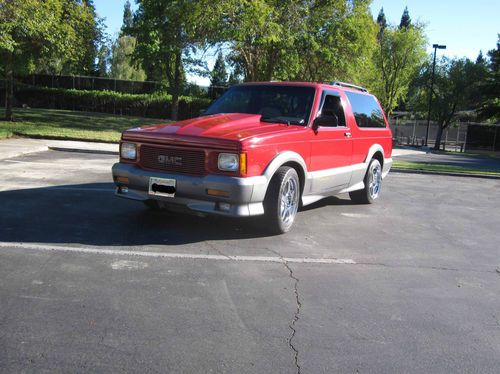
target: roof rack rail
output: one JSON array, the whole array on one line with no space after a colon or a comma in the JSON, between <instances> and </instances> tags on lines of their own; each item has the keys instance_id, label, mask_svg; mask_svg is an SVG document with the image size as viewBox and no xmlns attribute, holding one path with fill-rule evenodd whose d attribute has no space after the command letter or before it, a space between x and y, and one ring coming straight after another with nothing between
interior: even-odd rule
<instances>
[{"instance_id":1,"label":"roof rack rail","mask_svg":"<svg viewBox=\"0 0 500 374\"><path fill-rule=\"evenodd\" d=\"M352 84L343 82L335 81L330 82L331 85L335 85L343 87L351 88L356 89L363 92L368 92L368 90L366 88Z\"/></svg>"}]
</instances>

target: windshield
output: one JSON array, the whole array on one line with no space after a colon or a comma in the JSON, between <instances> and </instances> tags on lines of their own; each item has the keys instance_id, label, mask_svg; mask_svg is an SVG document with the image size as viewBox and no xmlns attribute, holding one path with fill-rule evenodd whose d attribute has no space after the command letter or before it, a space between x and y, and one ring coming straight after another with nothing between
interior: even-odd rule
<instances>
[{"instance_id":1,"label":"windshield","mask_svg":"<svg viewBox=\"0 0 500 374\"><path fill-rule=\"evenodd\" d=\"M227 92L209 107L205 114L234 113L262 114L262 121L306 125L308 122L311 110L315 91L313 87L290 86L280 85L243 85L230 88Z\"/></svg>"}]
</instances>

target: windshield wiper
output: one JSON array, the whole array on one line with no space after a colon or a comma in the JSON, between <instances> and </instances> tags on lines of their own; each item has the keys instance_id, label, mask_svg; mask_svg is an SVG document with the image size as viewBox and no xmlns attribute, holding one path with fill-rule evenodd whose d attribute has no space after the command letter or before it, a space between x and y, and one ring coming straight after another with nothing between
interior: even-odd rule
<instances>
[{"instance_id":1,"label":"windshield wiper","mask_svg":"<svg viewBox=\"0 0 500 374\"><path fill-rule=\"evenodd\" d=\"M298 125L302 125L304 124L304 120L292 120L286 119L282 117L268 117L262 116L261 119L262 122L266 122L277 123L287 124L289 127L291 124Z\"/></svg>"}]
</instances>

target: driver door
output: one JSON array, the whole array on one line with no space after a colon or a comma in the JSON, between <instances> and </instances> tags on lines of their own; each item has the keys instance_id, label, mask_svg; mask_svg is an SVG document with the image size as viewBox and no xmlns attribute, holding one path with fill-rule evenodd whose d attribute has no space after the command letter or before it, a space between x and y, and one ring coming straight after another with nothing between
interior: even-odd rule
<instances>
[{"instance_id":1,"label":"driver door","mask_svg":"<svg viewBox=\"0 0 500 374\"><path fill-rule=\"evenodd\" d=\"M348 186L350 182L352 171L351 163L352 159L353 144L352 135L347 123L344 108L345 98L343 98L340 92L324 90L322 93L320 108L318 112L318 117L323 116L319 126L315 127L312 137L311 147L310 176L312 179L312 192L316 193L339 190Z\"/></svg>"}]
</instances>

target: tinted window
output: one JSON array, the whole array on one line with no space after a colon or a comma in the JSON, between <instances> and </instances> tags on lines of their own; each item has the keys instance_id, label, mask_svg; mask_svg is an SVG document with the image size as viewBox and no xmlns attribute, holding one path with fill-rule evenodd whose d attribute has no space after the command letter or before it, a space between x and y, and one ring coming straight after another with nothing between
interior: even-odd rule
<instances>
[{"instance_id":1,"label":"tinted window","mask_svg":"<svg viewBox=\"0 0 500 374\"><path fill-rule=\"evenodd\" d=\"M339 96L327 94L324 99L323 104L321 110L321 115L332 116L336 116L338 120L338 126L345 127L346 125L343 107L342 104L341 99Z\"/></svg>"},{"instance_id":2,"label":"tinted window","mask_svg":"<svg viewBox=\"0 0 500 374\"><path fill-rule=\"evenodd\" d=\"M315 91L313 87L308 87L277 85L243 85L230 88L225 94L209 107L205 114L232 113L262 114L263 119L282 121L288 121L294 124L307 124L312 106L314 98Z\"/></svg>"},{"instance_id":3,"label":"tinted window","mask_svg":"<svg viewBox=\"0 0 500 374\"><path fill-rule=\"evenodd\" d=\"M379 128L381 127L385 127L385 123L383 114L382 110L376 101L373 96L351 92L345 92L348 98L352 108L358 127L375 127Z\"/></svg>"}]
</instances>

